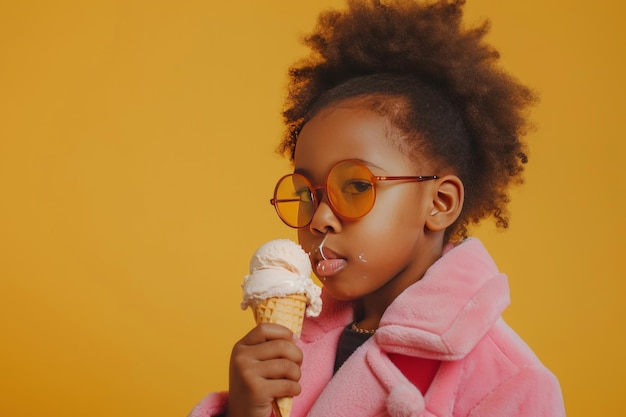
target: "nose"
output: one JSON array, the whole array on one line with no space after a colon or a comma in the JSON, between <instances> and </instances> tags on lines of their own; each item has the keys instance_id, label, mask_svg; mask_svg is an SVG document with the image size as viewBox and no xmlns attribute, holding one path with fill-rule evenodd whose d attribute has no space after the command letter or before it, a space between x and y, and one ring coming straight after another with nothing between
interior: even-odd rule
<instances>
[{"instance_id":1,"label":"nose","mask_svg":"<svg viewBox=\"0 0 626 417\"><path fill-rule=\"evenodd\" d=\"M336 233L340 232L342 227L341 220L337 217L326 198L324 198L319 204L314 213L311 221L308 227L313 234L324 235L328 233Z\"/></svg>"}]
</instances>

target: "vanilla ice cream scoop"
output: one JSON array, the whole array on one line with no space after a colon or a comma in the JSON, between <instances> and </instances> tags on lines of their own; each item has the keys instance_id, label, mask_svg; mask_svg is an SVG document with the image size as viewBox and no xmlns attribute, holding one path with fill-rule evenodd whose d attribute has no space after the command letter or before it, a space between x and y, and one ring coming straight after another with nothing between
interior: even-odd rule
<instances>
[{"instance_id":1,"label":"vanilla ice cream scoop","mask_svg":"<svg viewBox=\"0 0 626 417\"><path fill-rule=\"evenodd\" d=\"M245 309L249 306L254 309L256 305L269 298L290 296L296 294L302 294L307 298L306 316L313 317L319 315L322 307L320 287L315 284L311 278L312 269L308 255L301 246L289 239L276 239L268 242L259 247L253 255L250 262L250 274L246 275L242 284L243 296L241 308Z\"/></svg>"}]
</instances>

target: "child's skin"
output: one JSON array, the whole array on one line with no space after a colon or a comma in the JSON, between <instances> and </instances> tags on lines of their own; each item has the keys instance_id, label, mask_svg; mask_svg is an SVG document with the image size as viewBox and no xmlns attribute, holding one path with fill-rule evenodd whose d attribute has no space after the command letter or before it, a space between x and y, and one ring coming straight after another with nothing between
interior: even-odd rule
<instances>
[{"instance_id":1,"label":"child's skin","mask_svg":"<svg viewBox=\"0 0 626 417\"><path fill-rule=\"evenodd\" d=\"M388 118L371 110L367 97L357 97L330 104L322 109L305 124L298 138L294 161L295 171L304 175L315 185L323 185L332 165L341 160L358 159L365 163L374 175L393 176L437 175L438 179L421 182L382 182L377 184L375 205L367 215L357 220L348 221L339 217L329 205L325 194L309 226L297 230L299 242L306 249L318 247L327 234L323 249L326 262L318 256L312 260L314 271L330 295L339 300L354 301L357 326L363 329L376 329L385 310L401 292L421 278L429 267L442 255L445 231L459 216L463 203L463 184L451 170L425 158L415 159L403 144L403 140ZM274 398L299 395L300 365L303 359L301 350L293 343L293 334L287 329L279 325L261 324L254 328L235 345L231 355L228 417L269 417L272 410L271 403ZM402 102L396 98L386 97L385 99Z\"/></svg>"}]
</instances>

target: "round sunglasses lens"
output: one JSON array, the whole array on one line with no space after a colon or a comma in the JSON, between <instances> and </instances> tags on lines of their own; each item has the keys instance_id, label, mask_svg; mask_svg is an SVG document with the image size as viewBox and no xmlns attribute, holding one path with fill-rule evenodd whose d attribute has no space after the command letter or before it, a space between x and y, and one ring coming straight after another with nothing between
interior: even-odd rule
<instances>
[{"instance_id":1,"label":"round sunglasses lens","mask_svg":"<svg viewBox=\"0 0 626 417\"><path fill-rule=\"evenodd\" d=\"M327 182L328 190L328 196L338 213L342 216L349 219L356 219L361 217L368 213L373 206L375 198L374 181L373 176L367 167L355 161L345 161L335 166L329 174Z\"/></svg>"},{"instance_id":2,"label":"round sunglasses lens","mask_svg":"<svg viewBox=\"0 0 626 417\"><path fill-rule=\"evenodd\" d=\"M277 185L275 191L275 204L278 214L285 223L293 227L302 227L306 225L311 221L314 210L314 203L312 199L311 188L306 178L298 174L291 174L282 178Z\"/></svg>"}]
</instances>

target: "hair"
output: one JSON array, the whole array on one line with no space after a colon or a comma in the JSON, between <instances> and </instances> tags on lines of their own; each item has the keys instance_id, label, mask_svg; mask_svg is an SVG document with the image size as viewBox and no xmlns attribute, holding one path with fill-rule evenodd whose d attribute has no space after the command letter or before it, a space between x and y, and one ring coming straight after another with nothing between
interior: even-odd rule
<instances>
[{"instance_id":1,"label":"hair","mask_svg":"<svg viewBox=\"0 0 626 417\"><path fill-rule=\"evenodd\" d=\"M415 2L408 0L348 0L348 8L342 11L332 10L320 14L315 31L304 38L304 42L311 50L309 56L293 65L289 71L288 95L283 112L286 134L277 151L293 160L299 132L318 111L331 104L354 98L367 98L367 105L380 114L388 117L393 126L400 131L403 140L414 157L425 157L432 161L435 168L452 170L464 183L465 197L461 215L446 231L446 240L462 240L468 236L468 226L491 216L499 228L508 228L509 185L522 183L523 166L527 161L526 145L523 139L530 127L527 118L528 108L537 101L535 94L496 65L500 54L483 40L491 25L486 21L476 27L465 29L462 24L464 0L426 2Z\"/></svg>"}]
</instances>

